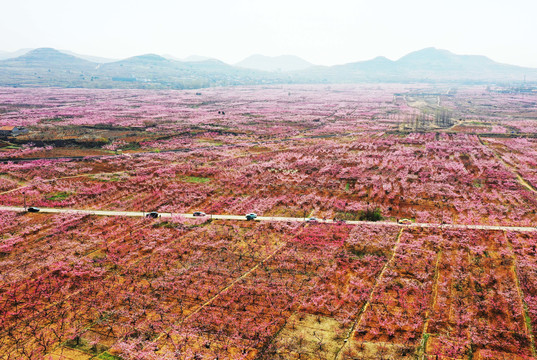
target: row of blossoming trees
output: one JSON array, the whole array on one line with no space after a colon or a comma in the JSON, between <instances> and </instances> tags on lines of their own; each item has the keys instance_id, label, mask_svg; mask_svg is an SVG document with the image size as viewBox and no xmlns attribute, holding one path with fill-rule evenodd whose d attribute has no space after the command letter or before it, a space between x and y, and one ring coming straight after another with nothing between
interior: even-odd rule
<instances>
[{"instance_id":1,"label":"row of blossoming trees","mask_svg":"<svg viewBox=\"0 0 537 360\"><path fill-rule=\"evenodd\" d=\"M230 89L220 88L204 90L202 95L197 91L102 90L80 89L11 89L0 88L0 120L3 125L26 126L31 130L29 134L18 138L17 145L23 140L38 143L40 147L25 146L27 148L5 147L0 141L0 158L43 157L79 155L96 155L118 150L141 151L188 149L227 145L234 145L246 142L310 135L335 134L354 131L358 129L379 130L394 128L407 113L415 111L405 106L391 102L393 91L404 91L412 86L394 85L384 88L365 85L360 86L348 85L332 89L326 86L248 87ZM53 149L43 149L43 143L58 146ZM64 148L74 144L82 148Z\"/></svg>"},{"instance_id":2,"label":"row of blossoming trees","mask_svg":"<svg viewBox=\"0 0 537 360\"><path fill-rule=\"evenodd\" d=\"M386 217L412 217L422 222L451 222L473 224L534 225L537 202L533 192L518 181L516 171L529 182L534 182L533 161L514 151L501 160L491 145L484 146L477 137L470 135L411 134L403 137L379 134L375 136L357 136L334 139L306 139L289 142L237 147L180 153L146 154L134 157L118 156L77 162L46 160L32 162L0 164L0 171L8 181L2 190L15 190L0 195L1 204L22 205L24 201L35 206L100 209L161 211L179 213L200 210L210 213L240 214L252 211L265 215L302 217L311 213L319 217L357 219L361 211L378 206ZM505 163L513 163L517 171Z\"/></svg>"},{"instance_id":3,"label":"row of blossoming trees","mask_svg":"<svg viewBox=\"0 0 537 360\"><path fill-rule=\"evenodd\" d=\"M399 228L395 226L305 225L276 223L190 222L178 216L169 220L114 218L73 215L18 214L11 212L0 212L3 231L0 249L0 355L1 359L82 358L119 356L124 359L188 359L211 358L230 359L323 358L412 358L417 355L457 358L527 359L534 355L533 329L537 326L537 309L535 297L535 233Z\"/></svg>"},{"instance_id":4,"label":"row of blossoming trees","mask_svg":"<svg viewBox=\"0 0 537 360\"><path fill-rule=\"evenodd\" d=\"M479 134L506 135L513 133L536 134L534 107L537 102L535 94L503 94L489 91L480 86L469 86L456 89L447 87L443 90L413 85L391 85L375 86L365 85L311 86L283 86L221 88L205 89L202 94L198 91L103 90L81 89L22 89L0 88L0 120L3 125L28 126L31 134L20 137L28 143L21 147L0 145L0 158L40 157L105 154L116 150L141 151L191 149L279 139L302 136L332 136L345 133L391 131L398 130L400 125L419 116L431 117L434 112L450 110L454 118L465 121L448 131ZM438 98L432 109L408 106L402 93L413 97ZM54 144L60 147L52 149L42 144ZM31 147L32 141L39 143L39 147ZM78 144L79 148L63 147Z\"/></svg>"},{"instance_id":5,"label":"row of blossoming trees","mask_svg":"<svg viewBox=\"0 0 537 360\"><path fill-rule=\"evenodd\" d=\"M429 223L536 225L534 140L477 137L471 134L435 133L407 134L391 133L404 118L417 112L391 96L408 88L394 85L388 89L368 86L213 89L196 92L32 89L0 89L0 114L4 122L22 124L49 134L113 128L118 136L104 150L116 151L136 141L142 152L157 149L164 152L92 157L78 161L52 160L0 163L0 204L71 208L161 211L176 213L171 219L103 217L75 214L50 215L0 211L0 359L302 359L535 359L534 329L537 325L536 232L455 230L390 226L340 225L187 220L176 214L198 210L216 214L242 214L255 210L259 215L358 219L364 210L378 207L385 217L409 217ZM439 99L443 105L464 113L474 109L480 120L498 127L497 133L532 130L529 120L505 121L501 117L515 115L516 108L532 104L533 98L516 95L481 96L473 87ZM29 147L4 150L12 157L28 157L58 150ZM486 102L492 102L499 114L491 114Z\"/></svg>"}]
</instances>

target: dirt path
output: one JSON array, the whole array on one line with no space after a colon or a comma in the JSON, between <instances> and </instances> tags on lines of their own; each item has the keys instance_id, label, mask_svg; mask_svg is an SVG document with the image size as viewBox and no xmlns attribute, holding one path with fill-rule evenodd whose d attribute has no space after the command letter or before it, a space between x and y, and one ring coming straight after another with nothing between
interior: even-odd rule
<instances>
[{"instance_id":1,"label":"dirt path","mask_svg":"<svg viewBox=\"0 0 537 360\"><path fill-rule=\"evenodd\" d=\"M532 327L527 305L524 299L524 293L521 287L519 278L517 270L517 258L511 243L510 242L505 231L504 232L504 237L509 248L513 253L513 264L511 269L513 276L515 280L515 286L519 297L519 301L522 313L525 320L524 323L524 327L528 336L530 340L530 344L531 350L533 357L537 357L537 354L535 346L535 341Z\"/></svg>"},{"instance_id":2,"label":"dirt path","mask_svg":"<svg viewBox=\"0 0 537 360\"><path fill-rule=\"evenodd\" d=\"M287 245L287 241L283 240L285 241L275 250L258 263L228 284L212 297L200 305L193 311L188 315L179 321L178 324L181 324L185 322L193 316L201 311L208 306L223 294L232 288L236 284L240 281L248 276L262 265L273 257L279 252ZM168 330L160 333L153 341L154 344L163 338L168 332Z\"/></svg>"},{"instance_id":3,"label":"dirt path","mask_svg":"<svg viewBox=\"0 0 537 360\"><path fill-rule=\"evenodd\" d=\"M514 174L520 184L527 189L532 192L536 194L537 194L537 189L534 187L524 179L514 166L505 161L497 151L491 147L490 147L485 144L480 136L477 136L478 139L480 144L484 147L488 149L493 152L494 156L504 165L504 167Z\"/></svg>"},{"instance_id":4,"label":"dirt path","mask_svg":"<svg viewBox=\"0 0 537 360\"><path fill-rule=\"evenodd\" d=\"M201 311L206 307L216 300L221 295L231 289L235 284L248 276L257 269L264 263L269 260L286 246L288 244L285 242L281 245L274 251L247 271L240 276L235 279L216 294L208 300L202 304L183 319L179 323L184 323L193 316ZM161 333L154 341L160 340L166 333Z\"/></svg>"},{"instance_id":5,"label":"dirt path","mask_svg":"<svg viewBox=\"0 0 537 360\"><path fill-rule=\"evenodd\" d=\"M373 286L369 294L368 299L359 314L352 326L349 333L346 337L343 345L336 354L335 359L333 360L338 360L340 359L347 344L351 342L354 337L356 330L360 325L364 315L369 307L373 298L375 292L388 267L392 262L397 252L404 229L402 227L399 232L395 243L392 249L392 254L390 258L384 265L382 269L377 277Z\"/></svg>"},{"instance_id":6,"label":"dirt path","mask_svg":"<svg viewBox=\"0 0 537 360\"><path fill-rule=\"evenodd\" d=\"M433 293L430 304L427 308L425 315L425 321L422 333L422 342L418 354L419 359L423 360L427 360L426 347L427 343L426 342L425 337L428 332L429 325L431 313L433 311L437 301L438 293L439 264L442 256L442 251L437 252L437 257L435 265L434 283L433 288Z\"/></svg>"}]
</instances>

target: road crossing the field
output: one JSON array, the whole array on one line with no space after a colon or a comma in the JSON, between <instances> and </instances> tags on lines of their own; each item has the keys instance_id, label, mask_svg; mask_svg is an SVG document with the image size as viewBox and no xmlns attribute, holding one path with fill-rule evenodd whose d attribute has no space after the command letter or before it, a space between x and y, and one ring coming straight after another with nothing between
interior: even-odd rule
<instances>
[{"instance_id":1,"label":"road crossing the field","mask_svg":"<svg viewBox=\"0 0 537 360\"><path fill-rule=\"evenodd\" d=\"M433 228L437 228L459 230L493 230L506 231L529 232L537 232L537 227L490 225L441 224L433 223L422 223L400 224L396 222L384 221L373 222L371 221L346 221L346 224L353 225L366 225L387 226ZM148 212L130 211L97 210L79 209L55 208L40 208L40 213L54 214L59 213L84 214L102 216L114 216L143 217L147 216ZM286 217L270 217L258 216L254 221L301 222L307 222L306 218ZM219 220L226 220L247 221L245 215L208 215L201 218ZM195 217L191 214L171 213L158 213L161 218L181 217L188 218L196 218L200 219L200 217ZM6 206L0 206L0 211L8 211L23 212L26 210L22 207ZM317 223L336 223L331 219L319 219Z\"/></svg>"}]
</instances>

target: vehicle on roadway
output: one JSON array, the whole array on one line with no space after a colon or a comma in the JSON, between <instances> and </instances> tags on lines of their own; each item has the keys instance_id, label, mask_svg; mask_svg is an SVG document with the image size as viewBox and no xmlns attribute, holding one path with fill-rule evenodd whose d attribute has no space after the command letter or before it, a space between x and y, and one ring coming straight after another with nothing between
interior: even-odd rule
<instances>
[{"instance_id":1,"label":"vehicle on roadway","mask_svg":"<svg viewBox=\"0 0 537 360\"><path fill-rule=\"evenodd\" d=\"M250 214L246 214L246 219L249 220L255 220L253 219L257 218L257 214L255 213L248 213Z\"/></svg>"},{"instance_id":2,"label":"vehicle on roadway","mask_svg":"<svg viewBox=\"0 0 537 360\"><path fill-rule=\"evenodd\" d=\"M340 224L345 224L346 222L345 220L341 219L334 218L333 221L333 223Z\"/></svg>"},{"instance_id":3,"label":"vehicle on roadway","mask_svg":"<svg viewBox=\"0 0 537 360\"><path fill-rule=\"evenodd\" d=\"M27 212L30 212L35 213L40 211L40 209L36 207L29 207L27 210Z\"/></svg>"},{"instance_id":4,"label":"vehicle on roadway","mask_svg":"<svg viewBox=\"0 0 537 360\"><path fill-rule=\"evenodd\" d=\"M200 211L197 211L193 213L193 216L196 217L202 217L207 215L205 213Z\"/></svg>"},{"instance_id":5,"label":"vehicle on roadway","mask_svg":"<svg viewBox=\"0 0 537 360\"><path fill-rule=\"evenodd\" d=\"M151 212L150 212L147 214L146 215L147 218L157 218L159 217L159 213L155 211Z\"/></svg>"},{"instance_id":6,"label":"vehicle on roadway","mask_svg":"<svg viewBox=\"0 0 537 360\"><path fill-rule=\"evenodd\" d=\"M412 223L412 220L408 219L400 219L396 222L398 222L398 224L403 224L407 225Z\"/></svg>"},{"instance_id":7,"label":"vehicle on roadway","mask_svg":"<svg viewBox=\"0 0 537 360\"><path fill-rule=\"evenodd\" d=\"M307 218L306 221L308 223L318 223L319 221L319 219L314 217L309 217L311 218Z\"/></svg>"}]
</instances>

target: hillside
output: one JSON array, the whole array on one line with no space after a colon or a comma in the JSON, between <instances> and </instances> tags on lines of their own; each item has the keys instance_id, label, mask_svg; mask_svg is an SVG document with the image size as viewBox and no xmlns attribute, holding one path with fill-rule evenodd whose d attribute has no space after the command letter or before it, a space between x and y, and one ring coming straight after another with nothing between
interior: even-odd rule
<instances>
[{"instance_id":1,"label":"hillside","mask_svg":"<svg viewBox=\"0 0 537 360\"><path fill-rule=\"evenodd\" d=\"M1 51L0 49L0 60L4 60L12 58L18 57L27 53L33 49L26 48L24 49L20 49L16 51L11 52L5 51Z\"/></svg>"},{"instance_id":2,"label":"hillside","mask_svg":"<svg viewBox=\"0 0 537 360\"><path fill-rule=\"evenodd\" d=\"M284 72L303 70L312 67L314 65L299 57L290 55L285 55L273 57L256 54L246 58L235 65L239 67L264 71L275 72L275 71Z\"/></svg>"},{"instance_id":3,"label":"hillside","mask_svg":"<svg viewBox=\"0 0 537 360\"><path fill-rule=\"evenodd\" d=\"M182 61L154 54L141 55L117 61L101 63L85 59L103 59L88 56L84 59L49 48L41 48L32 50L18 57L0 60L0 86L47 86L101 88L146 88L173 89L196 88L216 86L296 83L350 83L373 82L399 82L403 83L422 82L492 83L497 82L521 82L524 78L529 82L537 82L537 69L501 64L483 56L471 55L458 55L445 50L426 48L406 55L395 61L382 57L335 66L315 66L300 58L293 56L268 57L259 55L252 56L233 66L216 59L195 58L191 61Z\"/></svg>"},{"instance_id":4,"label":"hillside","mask_svg":"<svg viewBox=\"0 0 537 360\"><path fill-rule=\"evenodd\" d=\"M344 82L355 82L370 81L411 82L415 81L424 82L449 81L458 82L484 82L507 81L522 81L525 75L529 81L537 81L537 69L520 67L512 65L500 64L484 56L472 55L458 55L445 50L433 48L426 48L406 55L396 61L392 61L384 57L378 57L371 60L320 68L307 70L299 73L311 81Z\"/></svg>"}]
</instances>

